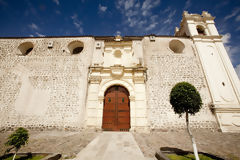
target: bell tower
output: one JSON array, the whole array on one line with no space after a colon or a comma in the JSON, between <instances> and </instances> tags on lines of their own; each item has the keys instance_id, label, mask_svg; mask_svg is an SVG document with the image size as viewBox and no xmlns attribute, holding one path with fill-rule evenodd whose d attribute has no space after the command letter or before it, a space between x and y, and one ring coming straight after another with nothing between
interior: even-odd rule
<instances>
[{"instance_id":1,"label":"bell tower","mask_svg":"<svg viewBox=\"0 0 240 160\"><path fill-rule=\"evenodd\" d=\"M222 36L218 32L215 26L214 21L215 17L212 17L207 11L203 11L201 15L197 14L190 14L186 11L184 11L182 20L180 25L180 29L176 28L175 32L175 36L186 36L190 37L194 41L195 49L199 57L207 82L210 91L212 102L209 106L211 106L216 115L220 127L223 132L233 132L240 131L240 82L230 60L222 41Z\"/></svg>"}]
</instances>

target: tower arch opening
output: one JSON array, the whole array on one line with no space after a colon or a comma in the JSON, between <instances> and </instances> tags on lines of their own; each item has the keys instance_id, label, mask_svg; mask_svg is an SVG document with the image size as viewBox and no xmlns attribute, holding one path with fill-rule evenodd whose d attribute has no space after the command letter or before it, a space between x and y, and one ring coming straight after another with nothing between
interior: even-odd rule
<instances>
[{"instance_id":1,"label":"tower arch opening","mask_svg":"<svg viewBox=\"0 0 240 160\"><path fill-rule=\"evenodd\" d=\"M197 25L196 30L197 28L198 35L206 35L204 27L200 25Z\"/></svg>"}]
</instances>

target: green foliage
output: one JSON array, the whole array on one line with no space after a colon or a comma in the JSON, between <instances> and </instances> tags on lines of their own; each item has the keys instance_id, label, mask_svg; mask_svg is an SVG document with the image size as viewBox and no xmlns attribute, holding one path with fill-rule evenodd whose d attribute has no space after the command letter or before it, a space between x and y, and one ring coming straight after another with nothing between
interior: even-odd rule
<instances>
[{"instance_id":1,"label":"green foliage","mask_svg":"<svg viewBox=\"0 0 240 160\"><path fill-rule=\"evenodd\" d=\"M12 134L8 137L8 141L5 144L5 145L10 146L15 146L13 147L17 150L16 151L20 149L21 147L22 146L26 144L27 144L29 137L28 131L25 129L21 127L19 128Z\"/></svg>"},{"instance_id":2,"label":"green foliage","mask_svg":"<svg viewBox=\"0 0 240 160\"><path fill-rule=\"evenodd\" d=\"M170 102L175 113L179 114L180 116L184 113L186 112L194 115L196 113L200 110L202 105L202 101L199 93L194 86L187 82L179 82L181 83L177 83L172 89L170 95Z\"/></svg>"},{"instance_id":3,"label":"green foliage","mask_svg":"<svg viewBox=\"0 0 240 160\"><path fill-rule=\"evenodd\" d=\"M173 154L168 154L167 157L171 160L193 160L190 158L188 158L184 156Z\"/></svg>"},{"instance_id":4,"label":"green foliage","mask_svg":"<svg viewBox=\"0 0 240 160\"><path fill-rule=\"evenodd\" d=\"M195 156L193 154L183 155L169 154L165 155L171 160L195 160ZM199 154L199 159L202 160L215 160L211 158L202 154Z\"/></svg>"},{"instance_id":5,"label":"green foliage","mask_svg":"<svg viewBox=\"0 0 240 160\"><path fill-rule=\"evenodd\" d=\"M202 160L216 160L209 157L202 154L199 154L199 159ZM188 157L192 159L195 159L195 156L193 154L189 154L185 156Z\"/></svg>"}]
</instances>

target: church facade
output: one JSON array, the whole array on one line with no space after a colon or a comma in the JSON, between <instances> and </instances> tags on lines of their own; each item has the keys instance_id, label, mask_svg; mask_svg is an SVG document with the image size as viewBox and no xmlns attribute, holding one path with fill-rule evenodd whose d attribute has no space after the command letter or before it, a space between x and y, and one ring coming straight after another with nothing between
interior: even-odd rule
<instances>
[{"instance_id":1,"label":"church facade","mask_svg":"<svg viewBox=\"0 0 240 160\"><path fill-rule=\"evenodd\" d=\"M185 128L185 119L175 115L169 101L169 95L172 88L176 83L185 81L194 85L200 93L203 103L202 109L194 116L190 116L190 127L197 128L219 129L223 132L240 132L240 82L235 72L214 22L214 18L209 13L204 11L201 15L184 12L180 27L175 29L175 36L159 36L155 35L137 36L86 36L76 37L0 38L0 129L5 130L21 126L28 128L53 129L80 129L91 128L103 130L124 131L141 131L178 129Z\"/></svg>"}]
</instances>

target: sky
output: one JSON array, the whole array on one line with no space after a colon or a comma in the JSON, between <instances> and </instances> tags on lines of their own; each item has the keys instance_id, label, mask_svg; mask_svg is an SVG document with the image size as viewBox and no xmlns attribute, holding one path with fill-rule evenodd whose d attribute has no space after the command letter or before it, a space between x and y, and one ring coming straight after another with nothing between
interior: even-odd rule
<instances>
[{"instance_id":1,"label":"sky","mask_svg":"<svg viewBox=\"0 0 240 160\"><path fill-rule=\"evenodd\" d=\"M0 37L32 37L55 36L80 36L84 35L103 36L113 36L119 34L122 36L138 36L150 34L163 35L174 35L175 27L179 27L184 9L190 13L196 13L200 14L204 11L208 11L212 16L216 17L215 22L217 28L219 32L223 37L223 41L233 65L240 78L240 0L0 0Z\"/></svg>"}]
</instances>

